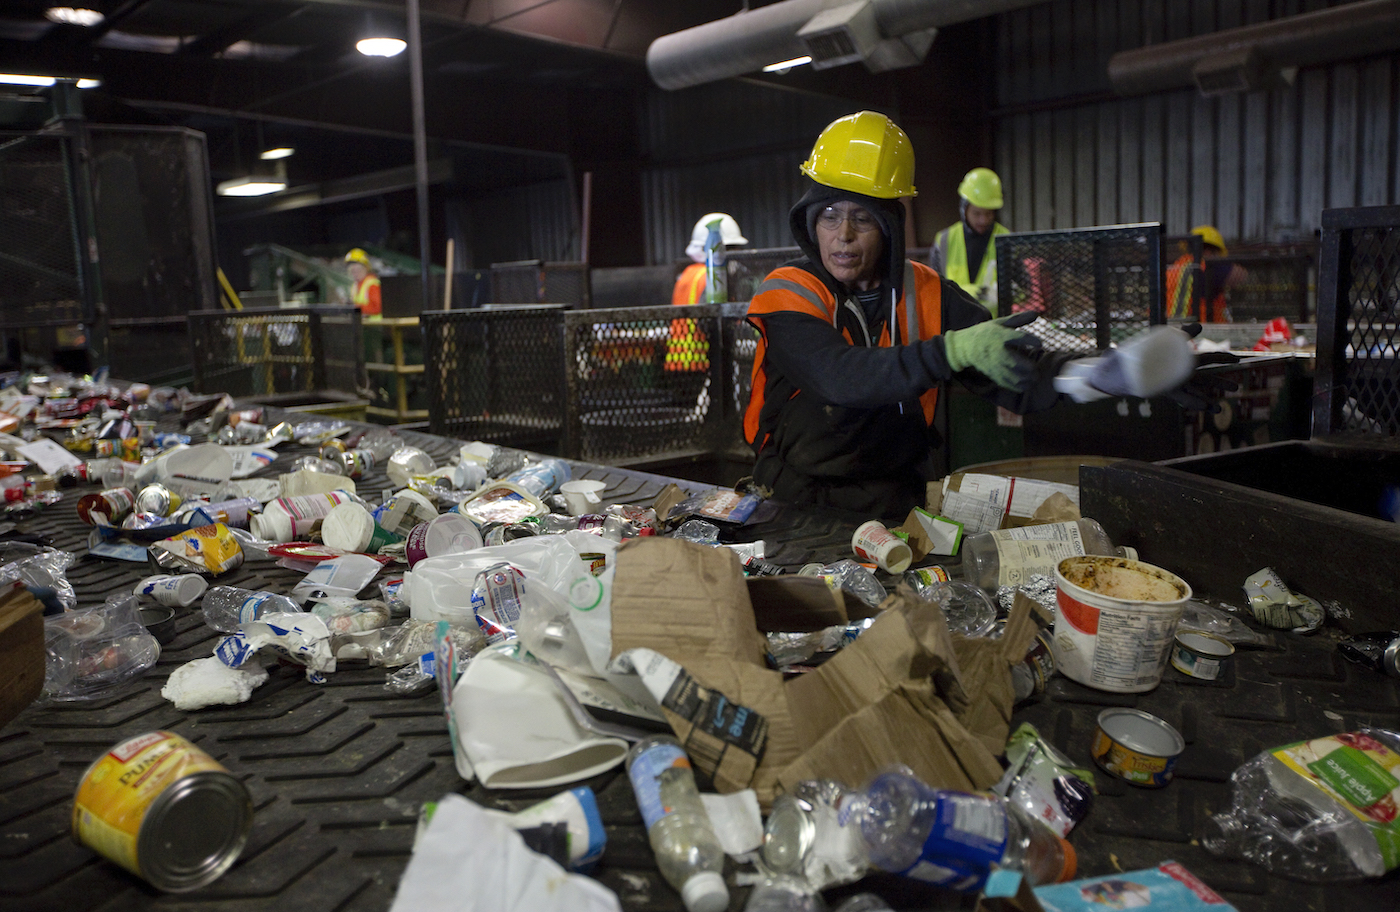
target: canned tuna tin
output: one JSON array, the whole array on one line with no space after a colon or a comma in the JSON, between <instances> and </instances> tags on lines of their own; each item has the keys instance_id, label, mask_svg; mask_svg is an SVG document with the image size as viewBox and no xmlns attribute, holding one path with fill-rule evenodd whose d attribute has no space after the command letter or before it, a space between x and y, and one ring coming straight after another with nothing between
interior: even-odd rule
<instances>
[{"instance_id":1,"label":"canned tuna tin","mask_svg":"<svg viewBox=\"0 0 1400 912\"><path fill-rule=\"evenodd\" d=\"M233 865L245 845L254 812L246 787L208 754L176 734L158 730L118 743L90 766L79 781L72 816L73 838L161 889L172 893L192 890L211 883Z\"/></svg>"},{"instance_id":2,"label":"canned tuna tin","mask_svg":"<svg viewBox=\"0 0 1400 912\"><path fill-rule=\"evenodd\" d=\"M1176 634L1171 660L1172 666L1181 673L1203 680L1215 680L1223 674L1230 658L1235 651L1233 645L1222 638L1209 634L1191 631L1183 631Z\"/></svg>"},{"instance_id":3,"label":"canned tuna tin","mask_svg":"<svg viewBox=\"0 0 1400 912\"><path fill-rule=\"evenodd\" d=\"M1179 732L1160 718L1136 709L1113 708L1102 711L1098 717L1098 727L1091 753L1096 763L1106 771L1132 784L1145 787L1163 787L1171 780L1176 762L1186 745Z\"/></svg>"}]
</instances>

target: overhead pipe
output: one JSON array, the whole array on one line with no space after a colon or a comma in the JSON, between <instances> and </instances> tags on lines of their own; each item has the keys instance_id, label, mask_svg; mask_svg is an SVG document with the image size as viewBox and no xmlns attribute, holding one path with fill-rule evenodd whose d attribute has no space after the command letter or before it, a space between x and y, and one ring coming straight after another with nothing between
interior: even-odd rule
<instances>
[{"instance_id":1,"label":"overhead pipe","mask_svg":"<svg viewBox=\"0 0 1400 912\"><path fill-rule=\"evenodd\" d=\"M1114 54L1108 62L1108 74L1113 90L1121 95L1136 95L1198 85L1208 95L1220 90L1263 88L1284 70L1387 52L1400 48L1400 0L1361 0L1345 5Z\"/></svg>"},{"instance_id":2,"label":"overhead pipe","mask_svg":"<svg viewBox=\"0 0 1400 912\"><path fill-rule=\"evenodd\" d=\"M849 4L852 0L786 0L656 38L649 46L646 57L648 70L655 83L663 89L676 90L759 71L765 66L806 55L806 47L797 36L798 30L821 11ZM932 28L940 28L1046 2L1042 0L868 0L884 38L896 38Z\"/></svg>"}]
</instances>

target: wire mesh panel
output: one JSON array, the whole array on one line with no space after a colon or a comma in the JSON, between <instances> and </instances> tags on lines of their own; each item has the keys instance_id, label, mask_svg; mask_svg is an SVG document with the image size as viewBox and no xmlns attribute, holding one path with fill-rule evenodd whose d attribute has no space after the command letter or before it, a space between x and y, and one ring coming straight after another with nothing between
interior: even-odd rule
<instances>
[{"instance_id":1,"label":"wire mesh panel","mask_svg":"<svg viewBox=\"0 0 1400 912\"><path fill-rule=\"evenodd\" d=\"M1040 336L1051 350L1092 352L1109 346L1163 320L1159 224L1149 223L1073 230L1012 233L995 238L1001 315L1030 311L1044 317L1026 329Z\"/></svg>"},{"instance_id":2,"label":"wire mesh panel","mask_svg":"<svg viewBox=\"0 0 1400 912\"><path fill-rule=\"evenodd\" d=\"M200 392L227 392L236 397L317 390L355 391L364 363L359 309L353 307L323 306L291 309L247 309L240 311L199 311L188 314L189 333L194 359L195 386Z\"/></svg>"},{"instance_id":3,"label":"wire mesh panel","mask_svg":"<svg viewBox=\"0 0 1400 912\"><path fill-rule=\"evenodd\" d=\"M743 321L743 305L707 304L680 308L668 306L568 312L563 318L569 403L567 451L571 457L599 463L623 465L727 450L734 446L739 425L739 383L747 384L752 357L751 337L735 326ZM735 358L730 346L749 347L748 359Z\"/></svg>"},{"instance_id":4,"label":"wire mesh panel","mask_svg":"<svg viewBox=\"0 0 1400 912\"><path fill-rule=\"evenodd\" d=\"M547 262L532 260L516 262L491 264L492 299L493 303L520 304L547 303L568 305L578 308L589 308L591 298L588 265L580 262Z\"/></svg>"},{"instance_id":5,"label":"wire mesh panel","mask_svg":"<svg viewBox=\"0 0 1400 912\"><path fill-rule=\"evenodd\" d=\"M1221 259L1222 263L1240 266L1243 270L1242 278L1228 290L1230 322L1268 321L1281 316L1292 322L1309 322L1309 286L1314 267L1314 258L1308 253L1274 254L1261 253L1238 253Z\"/></svg>"},{"instance_id":6,"label":"wire mesh panel","mask_svg":"<svg viewBox=\"0 0 1400 912\"><path fill-rule=\"evenodd\" d=\"M744 302L751 300L764 277L774 269L803 255L799 247L790 247L727 251L726 260L728 275L728 300Z\"/></svg>"},{"instance_id":7,"label":"wire mesh panel","mask_svg":"<svg viewBox=\"0 0 1400 912\"><path fill-rule=\"evenodd\" d=\"M1400 435L1400 206L1324 210L1317 299L1318 315L1318 355L1313 435Z\"/></svg>"},{"instance_id":8,"label":"wire mesh panel","mask_svg":"<svg viewBox=\"0 0 1400 912\"><path fill-rule=\"evenodd\" d=\"M551 454L561 454L565 410L564 357L561 341L563 305L488 306L478 309L423 313L420 320L429 390L429 419L432 433L469 440L478 440Z\"/></svg>"},{"instance_id":9,"label":"wire mesh panel","mask_svg":"<svg viewBox=\"0 0 1400 912\"><path fill-rule=\"evenodd\" d=\"M75 213L65 161L64 136L25 136L7 139L0 135L0 318L6 328L81 322L83 318Z\"/></svg>"},{"instance_id":10,"label":"wire mesh panel","mask_svg":"<svg viewBox=\"0 0 1400 912\"><path fill-rule=\"evenodd\" d=\"M558 303L569 304L576 308L586 309L591 306L590 272L587 264L579 262L545 262L543 269L542 294L541 303Z\"/></svg>"}]
</instances>

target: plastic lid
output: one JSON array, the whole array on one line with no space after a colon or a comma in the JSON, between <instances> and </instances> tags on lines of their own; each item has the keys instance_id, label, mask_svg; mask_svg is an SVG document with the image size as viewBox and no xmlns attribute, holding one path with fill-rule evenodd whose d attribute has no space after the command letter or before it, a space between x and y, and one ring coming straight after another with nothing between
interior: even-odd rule
<instances>
[{"instance_id":1,"label":"plastic lid","mask_svg":"<svg viewBox=\"0 0 1400 912\"><path fill-rule=\"evenodd\" d=\"M680 891L687 912L724 912L729 906L729 893L722 876L718 873L710 871L702 871L688 878Z\"/></svg>"},{"instance_id":2,"label":"plastic lid","mask_svg":"<svg viewBox=\"0 0 1400 912\"><path fill-rule=\"evenodd\" d=\"M1061 837L1060 843L1064 856L1064 865L1055 882L1065 882L1073 879L1077 871L1077 856L1073 846Z\"/></svg>"},{"instance_id":3,"label":"plastic lid","mask_svg":"<svg viewBox=\"0 0 1400 912\"><path fill-rule=\"evenodd\" d=\"M322 539L327 546L345 551L358 552L363 551L369 541L374 530L374 522L368 511L355 502L347 502L338 505L331 510L322 522Z\"/></svg>"}]
</instances>

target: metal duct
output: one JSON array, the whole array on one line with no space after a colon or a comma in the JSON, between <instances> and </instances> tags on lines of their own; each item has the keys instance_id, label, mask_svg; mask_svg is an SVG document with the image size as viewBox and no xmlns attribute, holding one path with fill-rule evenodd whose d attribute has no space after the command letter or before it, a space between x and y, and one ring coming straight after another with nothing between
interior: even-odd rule
<instances>
[{"instance_id":1,"label":"metal duct","mask_svg":"<svg viewBox=\"0 0 1400 912\"><path fill-rule=\"evenodd\" d=\"M1117 53L1108 60L1108 76L1114 90L1121 95L1135 95L1196 85L1205 94L1250 90L1278 83L1282 73L1294 68L1387 52L1400 48L1400 0L1361 0L1353 3L1301 15Z\"/></svg>"},{"instance_id":2,"label":"metal duct","mask_svg":"<svg viewBox=\"0 0 1400 912\"><path fill-rule=\"evenodd\" d=\"M764 66L806 55L807 49L796 33L822 11L850 4L851 0L786 0L657 38L649 46L646 57L649 73L658 86L672 91L762 70ZM884 39L894 39L1045 2L1041 0L867 0Z\"/></svg>"}]
</instances>

